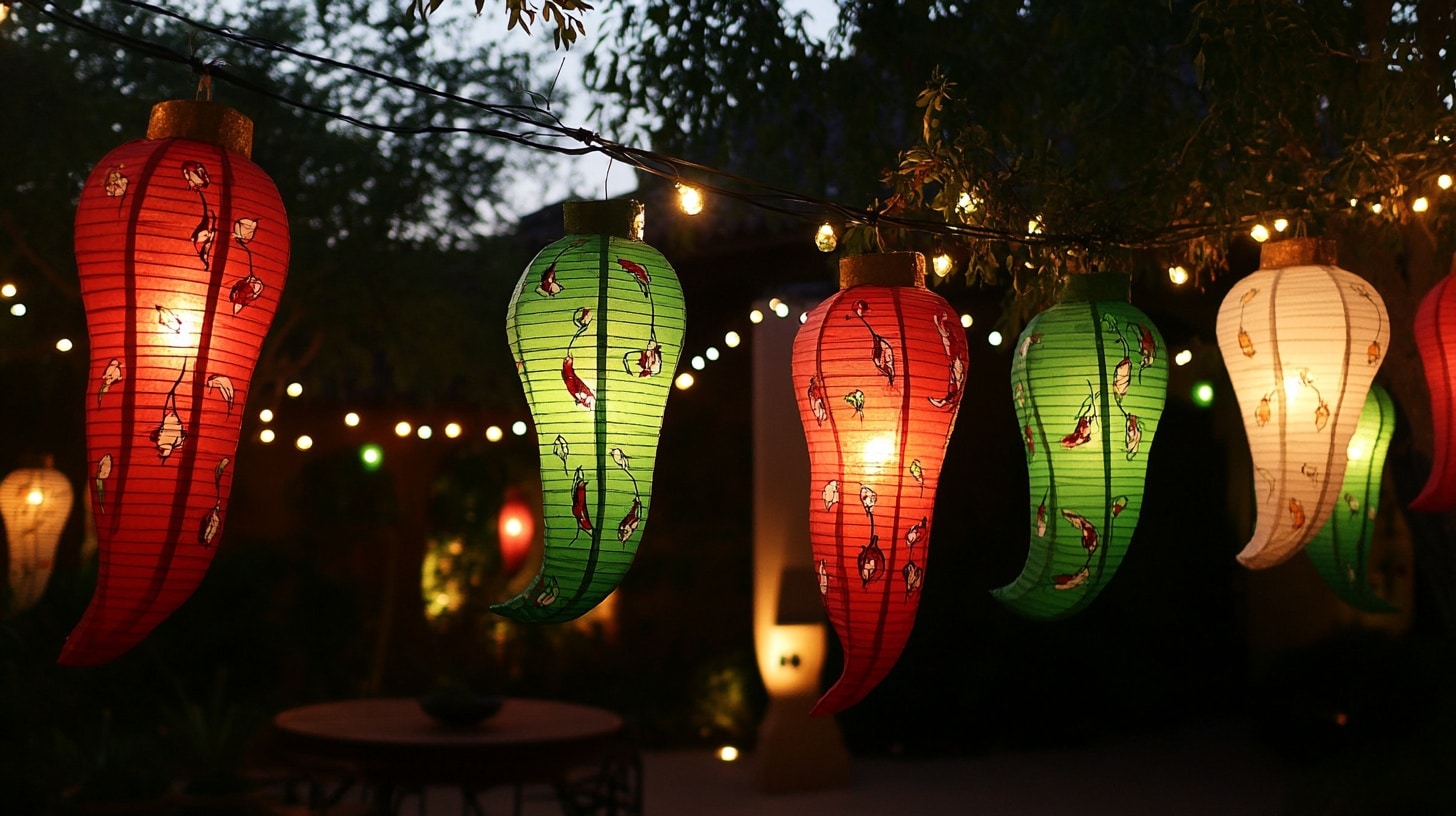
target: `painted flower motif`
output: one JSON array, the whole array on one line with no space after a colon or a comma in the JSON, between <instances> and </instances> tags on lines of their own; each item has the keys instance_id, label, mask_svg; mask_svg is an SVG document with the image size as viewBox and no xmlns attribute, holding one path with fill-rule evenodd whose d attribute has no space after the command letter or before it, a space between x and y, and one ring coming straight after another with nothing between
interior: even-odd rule
<instances>
[{"instance_id":1,"label":"painted flower motif","mask_svg":"<svg viewBox=\"0 0 1456 816\"><path fill-rule=\"evenodd\" d=\"M1073 574L1060 574L1054 577L1054 589L1061 591L1069 590L1081 585L1087 581L1090 576L1089 570L1085 567Z\"/></svg>"},{"instance_id":2,"label":"painted flower motif","mask_svg":"<svg viewBox=\"0 0 1456 816\"><path fill-rule=\"evenodd\" d=\"M860 491L860 501L867 515L872 515L872 512L877 502L878 497L876 492L868 486L861 486Z\"/></svg>"},{"instance_id":3,"label":"painted flower motif","mask_svg":"<svg viewBox=\"0 0 1456 816\"><path fill-rule=\"evenodd\" d=\"M574 372L574 358L569 355L563 359L562 378L566 387L576 404L588 410L594 410L595 404L595 398L592 389Z\"/></svg>"},{"instance_id":4,"label":"painted flower motif","mask_svg":"<svg viewBox=\"0 0 1456 816\"><path fill-rule=\"evenodd\" d=\"M553 297L563 291L563 287L557 280L555 263L553 263L543 271L535 291L539 295L549 297Z\"/></svg>"},{"instance_id":5,"label":"painted flower motif","mask_svg":"<svg viewBox=\"0 0 1456 816\"><path fill-rule=\"evenodd\" d=\"M585 307L576 309L573 315L573 322L577 327L577 334L580 334L589 328L594 316L591 308Z\"/></svg>"},{"instance_id":6,"label":"painted flower motif","mask_svg":"<svg viewBox=\"0 0 1456 816\"><path fill-rule=\"evenodd\" d=\"M544 577L539 584L533 598L533 603L538 607L548 607L555 603L559 596L559 584L556 578L548 575Z\"/></svg>"},{"instance_id":7,"label":"painted flower motif","mask_svg":"<svg viewBox=\"0 0 1456 816\"><path fill-rule=\"evenodd\" d=\"M553 443L553 454L562 461L564 474L567 472L567 461L569 454L569 446L567 441L562 435L558 434Z\"/></svg>"},{"instance_id":8,"label":"painted flower motif","mask_svg":"<svg viewBox=\"0 0 1456 816\"><path fill-rule=\"evenodd\" d=\"M111 387L124 380L123 365L118 358L111 358L101 376L97 397L97 407L101 407L103 397Z\"/></svg>"},{"instance_id":9,"label":"painted flower motif","mask_svg":"<svg viewBox=\"0 0 1456 816\"><path fill-rule=\"evenodd\" d=\"M901 572L905 583L906 595L907 599L921 588L924 573L923 569L912 560L907 561Z\"/></svg>"},{"instance_id":10,"label":"painted flower motif","mask_svg":"<svg viewBox=\"0 0 1456 816\"><path fill-rule=\"evenodd\" d=\"M927 536L927 530L928 518L923 516L921 520L910 527L906 534L905 539L907 546L913 548Z\"/></svg>"},{"instance_id":11,"label":"painted flower motif","mask_svg":"<svg viewBox=\"0 0 1456 816\"><path fill-rule=\"evenodd\" d=\"M865 403L865 395L863 391L859 389L855 389L844 395L844 400L851 408L856 416L863 420L863 415Z\"/></svg>"},{"instance_id":12,"label":"painted flower motif","mask_svg":"<svg viewBox=\"0 0 1456 816\"><path fill-rule=\"evenodd\" d=\"M828 417L828 409L825 401L823 385L819 377L815 375L810 377L806 393L812 415L816 418L817 422L821 425Z\"/></svg>"},{"instance_id":13,"label":"painted flower motif","mask_svg":"<svg viewBox=\"0 0 1456 816\"><path fill-rule=\"evenodd\" d=\"M829 587L829 577L827 567L827 560L820 559L815 566L819 592L822 597L827 595Z\"/></svg>"},{"instance_id":14,"label":"painted flower motif","mask_svg":"<svg viewBox=\"0 0 1456 816\"><path fill-rule=\"evenodd\" d=\"M644 296L648 296L650 280L647 270L641 265L630 260L618 257L617 262L621 268L633 276Z\"/></svg>"},{"instance_id":15,"label":"painted flower motif","mask_svg":"<svg viewBox=\"0 0 1456 816\"><path fill-rule=\"evenodd\" d=\"M187 436L185 429L180 417L175 410L168 409L164 413L160 423L149 433L149 439L156 446L160 460L165 460L182 448Z\"/></svg>"},{"instance_id":16,"label":"painted flower motif","mask_svg":"<svg viewBox=\"0 0 1456 816\"><path fill-rule=\"evenodd\" d=\"M910 475L915 481L919 485L923 488L924 484L924 471L923 466L920 460L917 458L911 461L907 468Z\"/></svg>"},{"instance_id":17,"label":"painted flower motif","mask_svg":"<svg viewBox=\"0 0 1456 816\"><path fill-rule=\"evenodd\" d=\"M635 374L639 377L649 377L658 375L662 371L663 359L661 347L655 337L649 340L645 348L639 351L626 353L623 357L624 367L629 374Z\"/></svg>"},{"instance_id":18,"label":"painted flower motif","mask_svg":"<svg viewBox=\"0 0 1456 816\"><path fill-rule=\"evenodd\" d=\"M211 547L220 529L221 522L220 511L220 505L215 505L212 509L203 519L200 526L198 540L199 544L205 547Z\"/></svg>"},{"instance_id":19,"label":"painted flower motif","mask_svg":"<svg viewBox=\"0 0 1456 816\"><path fill-rule=\"evenodd\" d=\"M1091 439L1091 416L1087 415L1078 418L1074 430L1069 434L1063 437L1061 441L1062 446L1067 449L1075 448L1087 444Z\"/></svg>"},{"instance_id":20,"label":"painted flower motif","mask_svg":"<svg viewBox=\"0 0 1456 816\"><path fill-rule=\"evenodd\" d=\"M1043 337L1043 333L1033 333L1025 338L1020 345L1018 352L1022 359L1026 357L1032 345L1039 344Z\"/></svg>"},{"instance_id":21,"label":"painted flower motif","mask_svg":"<svg viewBox=\"0 0 1456 816\"><path fill-rule=\"evenodd\" d=\"M184 324L181 318L177 313L170 309L159 305L154 305L158 318L158 324L176 334L181 334L183 330Z\"/></svg>"},{"instance_id":22,"label":"painted flower motif","mask_svg":"<svg viewBox=\"0 0 1456 816\"><path fill-rule=\"evenodd\" d=\"M832 507L840 501L840 497L839 484L837 480L830 480L824 487L821 492L821 497L826 511L830 510Z\"/></svg>"},{"instance_id":23,"label":"painted flower motif","mask_svg":"<svg viewBox=\"0 0 1456 816\"><path fill-rule=\"evenodd\" d=\"M1046 497L1045 494L1037 509L1035 523L1036 533L1038 537L1044 537L1047 530L1047 510Z\"/></svg>"},{"instance_id":24,"label":"painted flower motif","mask_svg":"<svg viewBox=\"0 0 1456 816\"><path fill-rule=\"evenodd\" d=\"M238 314L242 309L255 302L260 298L264 290L264 284L260 279L250 273L231 287L229 299L232 304L233 314Z\"/></svg>"},{"instance_id":25,"label":"painted flower motif","mask_svg":"<svg viewBox=\"0 0 1456 816\"><path fill-rule=\"evenodd\" d=\"M240 218L235 221L233 227L233 235L236 241L241 245L247 245L255 236L258 224L258 220L254 218Z\"/></svg>"},{"instance_id":26,"label":"painted flower motif","mask_svg":"<svg viewBox=\"0 0 1456 816\"><path fill-rule=\"evenodd\" d=\"M1062 516L1076 529L1081 533L1081 543L1084 549L1089 553L1095 552L1099 544L1098 532L1093 524L1084 516L1068 510L1062 510Z\"/></svg>"},{"instance_id":27,"label":"painted flower motif","mask_svg":"<svg viewBox=\"0 0 1456 816\"><path fill-rule=\"evenodd\" d=\"M1141 425L1137 416L1129 413L1126 418L1125 435L1125 450L1126 458L1131 460L1138 454L1142 435Z\"/></svg>"},{"instance_id":28,"label":"painted flower motif","mask_svg":"<svg viewBox=\"0 0 1456 816\"><path fill-rule=\"evenodd\" d=\"M589 532L593 530L586 501L587 483L582 468L578 467L575 472L573 480L572 501L572 512L578 524L580 530Z\"/></svg>"},{"instance_id":29,"label":"painted flower motif","mask_svg":"<svg viewBox=\"0 0 1456 816\"><path fill-rule=\"evenodd\" d=\"M1156 359L1156 343L1150 327L1142 324L1135 324L1139 334L1139 351L1141 356L1140 367L1144 369L1151 367Z\"/></svg>"},{"instance_id":30,"label":"painted flower motif","mask_svg":"<svg viewBox=\"0 0 1456 816\"><path fill-rule=\"evenodd\" d=\"M1305 512L1301 502L1298 498L1290 498L1288 504L1288 509L1290 516L1292 529L1296 530L1300 529L1304 526L1306 519Z\"/></svg>"},{"instance_id":31,"label":"painted flower motif","mask_svg":"<svg viewBox=\"0 0 1456 816\"><path fill-rule=\"evenodd\" d=\"M209 175L204 165L195 161L184 161L181 165L182 174L190 190L196 191L208 187L210 183Z\"/></svg>"},{"instance_id":32,"label":"painted flower motif","mask_svg":"<svg viewBox=\"0 0 1456 816\"><path fill-rule=\"evenodd\" d=\"M638 528L640 521L641 502L635 496L629 511L618 526L618 535L619 541L625 543Z\"/></svg>"},{"instance_id":33,"label":"painted flower motif","mask_svg":"<svg viewBox=\"0 0 1456 816\"><path fill-rule=\"evenodd\" d=\"M867 587L869 583L879 578L882 574L884 566L884 554L878 546L878 536L872 535L868 544L863 547L857 557L857 565L863 586Z\"/></svg>"},{"instance_id":34,"label":"painted flower motif","mask_svg":"<svg viewBox=\"0 0 1456 816\"><path fill-rule=\"evenodd\" d=\"M1115 398L1120 403L1126 395L1131 383L1131 373L1132 369L1130 357L1123 357L1115 368L1112 385Z\"/></svg>"},{"instance_id":35,"label":"painted flower motif","mask_svg":"<svg viewBox=\"0 0 1456 816\"><path fill-rule=\"evenodd\" d=\"M210 268L210 255L217 236L215 216L205 211L191 237L195 251L205 270Z\"/></svg>"},{"instance_id":36,"label":"painted flower motif","mask_svg":"<svg viewBox=\"0 0 1456 816\"><path fill-rule=\"evenodd\" d=\"M1271 404L1269 395L1265 395L1261 399L1256 408L1255 417L1257 425L1261 427L1267 424L1270 420L1272 415Z\"/></svg>"},{"instance_id":37,"label":"painted flower motif","mask_svg":"<svg viewBox=\"0 0 1456 816\"><path fill-rule=\"evenodd\" d=\"M227 411L229 415L234 404L235 392L234 385L228 376L214 374L206 377L205 386L209 394L215 389L227 405Z\"/></svg>"},{"instance_id":38,"label":"painted flower motif","mask_svg":"<svg viewBox=\"0 0 1456 816\"><path fill-rule=\"evenodd\" d=\"M97 496L97 512L103 515L105 514L105 482L111 476L113 465L113 456L107 452L98 461L94 477Z\"/></svg>"},{"instance_id":39,"label":"painted flower motif","mask_svg":"<svg viewBox=\"0 0 1456 816\"><path fill-rule=\"evenodd\" d=\"M116 198L124 197L129 187L129 178L121 172L125 165L121 165L108 168L104 184L104 189L106 196Z\"/></svg>"}]
</instances>

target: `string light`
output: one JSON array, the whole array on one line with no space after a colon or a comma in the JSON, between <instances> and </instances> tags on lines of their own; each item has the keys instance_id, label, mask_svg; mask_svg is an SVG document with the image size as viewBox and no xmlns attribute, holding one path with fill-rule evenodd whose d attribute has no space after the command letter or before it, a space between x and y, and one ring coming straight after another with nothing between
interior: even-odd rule
<instances>
[{"instance_id":1,"label":"string light","mask_svg":"<svg viewBox=\"0 0 1456 816\"><path fill-rule=\"evenodd\" d=\"M0 295L7 299L15 297L18 291L16 286L12 283L6 283L0 286Z\"/></svg>"},{"instance_id":2,"label":"string light","mask_svg":"<svg viewBox=\"0 0 1456 816\"><path fill-rule=\"evenodd\" d=\"M778 305L773 308L774 314L780 318L786 318L790 312L789 306L781 301Z\"/></svg>"},{"instance_id":3,"label":"string light","mask_svg":"<svg viewBox=\"0 0 1456 816\"><path fill-rule=\"evenodd\" d=\"M1201 407L1207 407L1212 404L1214 397L1214 390L1212 384L1205 381L1200 381L1194 385L1191 391L1191 398L1194 403Z\"/></svg>"},{"instance_id":4,"label":"string light","mask_svg":"<svg viewBox=\"0 0 1456 816\"><path fill-rule=\"evenodd\" d=\"M1003 341L1003 335L998 331L993 330L987 335L987 340L990 345L994 347L998 347L1002 345Z\"/></svg>"},{"instance_id":5,"label":"string light","mask_svg":"<svg viewBox=\"0 0 1456 816\"><path fill-rule=\"evenodd\" d=\"M1427 211L1429 206L1428 199L1423 196L1415 199L1412 203L1411 208L1413 212L1422 213Z\"/></svg>"},{"instance_id":6,"label":"string light","mask_svg":"<svg viewBox=\"0 0 1456 816\"><path fill-rule=\"evenodd\" d=\"M1169 279L1174 286L1181 286L1187 283L1190 278L1188 270L1182 265L1169 266L1167 271Z\"/></svg>"},{"instance_id":7,"label":"string light","mask_svg":"<svg viewBox=\"0 0 1456 816\"><path fill-rule=\"evenodd\" d=\"M400 421L395 425L394 430L396 436L403 438L409 436L413 429L411 423L404 421Z\"/></svg>"},{"instance_id":8,"label":"string light","mask_svg":"<svg viewBox=\"0 0 1456 816\"><path fill-rule=\"evenodd\" d=\"M815 246L822 252L828 253L834 251L837 246L837 236L833 228L828 222L821 224L816 233L814 238Z\"/></svg>"},{"instance_id":9,"label":"string light","mask_svg":"<svg viewBox=\"0 0 1456 816\"><path fill-rule=\"evenodd\" d=\"M716 347L710 346L705 351L706 358L710 361L717 361L720 357L720 352Z\"/></svg>"},{"instance_id":10,"label":"string light","mask_svg":"<svg viewBox=\"0 0 1456 816\"><path fill-rule=\"evenodd\" d=\"M1257 242L1262 243L1267 241L1270 237L1270 233L1267 227L1262 224L1256 224L1250 231L1250 236Z\"/></svg>"},{"instance_id":11,"label":"string light","mask_svg":"<svg viewBox=\"0 0 1456 816\"><path fill-rule=\"evenodd\" d=\"M1376 214L1380 214L1383 210L1383 205L1379 202L1374 202L1370 208L1372 213Z\"/></svg>"},{"instance_id":12,"label":"string light","mask_svg":"<svg viewBox=\"0 0 1456 816\"><path fill-rule=\"evenodd\" d=\"M259 421L265 424L271 422L274 418L274 412L270 409L261 409L258 415Z\"/></svg>"},{"instance_id":13,"label":"string light","mask_svg":"<svg viewBox=\"0 0 1456 816\"><path fill-rule=\"evenodd\" d=\"M1174 363L1178 366L1185 366L1192 360L1192 352L1186 348L1177 352L1174 357Z\"/></svg>"},{"instance_id":14,"label":"string light","mask_svg":"<svg viewBox=\"0 0 1456 816\"><path fill-rule=\"evenodd\" d=\"M379 445L375 444L366 444L360 448L360 459L366 470L373 471L377 470L382 466L383 458L383 452Z\"/></svg>"},{"instance_id":15,"label":"string light","mask_svg":"<svg viewBox=\"0 0 1456 816\"><path fill-rule=\"evenodd\" d=\"M682 372L674 381L674 385L680 390L686 390L692 387L696 381L693 375L687 372Z\"/></svg>"},{"instance_id":16,"label":"string light","mask_svg":"<svg viewBox=\"0 0 1456 816\"><path fill-rule=\"evenodd\" d=\"M56 342L55 346L57 350L64 353L73 350L73 342L68 338L61 338Z\"/></svg>"},{"instance_id":17,"label":"string light","mask_svg":"<svg viewBox=\"0 0 1456 816\"><path fill-rule=\"evenodd\" d=\"M359 426L361 419L358 413L354 412L350 412L345 415L344 420L345 425L352 428Z\"/></svg>"},{"instance_id":18,"label":"string light","mask_svg":"<svg viewBox=\"0 0 1456 816\"><path fill-rule=\"evenodd\" d=\"M696 355L691 358L690 363L693 369L701 371L706 367L706 361L701 355Z\"/></svg>"},{"instance_id":19,"label":"string light","mask_svg":"<svg viewBox=\"0 0 1456 816\"><path fill-rule=\"evenodd\" d=\"M301 396L303 392L303 387L301 383L297 382L291 382L286 389L286 394L292 398L297 398Z\"/></svg>"},{"instance_id":20,"label":"string light","mask_svg":"<svg viewBox=\"0 0 1456 816\"><path fill-rule=\"evenodd\" d=\"M739 346L741 342L741 336L735 331L729 330L724 336L724 344L729 348L735 348Z\"/></svg>"},{"instance_id":21,"label":"string light","mask_svg":"<svg viewBox=\"0 0 1456 816\"><path fill-rule=\"evenodd\" d=\"M485 432L485 438L491 442L498 442L503 438L504 432L498 425L490 425Z\"/></svg>"},{"instance_id":22,"label":"string light","mask_svg":"<svg viewBox=\"0 0 1456 816\"><path fill-rule=\"evenodd\" d=\"M445 425L444 432L447 438L454 439L460 437L463 431L462 426L458 423L452 422Z\"/></svg>"},{"instance_id":23,"label":"string light","mask_svg":"<svg viewBox=\"0 0 1456 816\"><path fill-rule=\"evenodd\" d=\"M932 266L934 273L937 277L944 278L952 270L953 266L952 260L948 254L941 253L934 256L932 262Z\"/></svg>"},{"instance_id":24,"label":"string light","mask_svg":"<svg viewBox=\"0 0 1456 816\"><path fill-rule=\"evenodd\" d=\"M517 436L523 436L527 433L528 429L527 423L519 420L513 423L511 427L512 433Z\"/></svg>"},{"instance_id":25,"label":"string light","mask_svg":"<svg viewBox=\"0 0 1456 816\"><path fill-rule=\"evenodd\" d=\"M269 428L265 428L260 431L259 436L259 441L265 444L271 444L276 438L275 432Z\"/></svg>"},{"instance_id":26,"label":"string light","mask_svg":"<svg viewBox=\"0 0 1456 816\"><path fill-rule=\"evenodd\" d=\"M694 186L678 183L675 186L679 199L678 204L682 212L690 217L701 213L704 203L703 195L699 189Z\"/></svg>"},{"instance_id":27,"label":"string light","mask_svg":"<svg viewBox=\"0 0 1456 816\"><path fill-rule=\"evenodd\" d=\"M964 313L960 315L960 323L962 327L968 329L973 325L974 319L969 313Z\"/></svg>"},{"instance_id":28,"label":"string light","mask_svg":"<svg viewBox=\"0 0 1456 816\"><path fill-rule=\"evenodd\" d=\"M751 323L758 324L762 322L764 318L764 315L762 311L754 308L749 314L749 319Z\"/></svg>"},{"instance_id":29,"label":"string light","mask_svg":"<svg viewBox=\"0 0 1456 816\"><path fill-rule=\"evenodd\" d=\"M1284 218L1277 218L1273 223L1274 229L1276 232L1283 233L1288 228L1289 224L1288 220Z\"/></svg>"},{"instance_id":30,"label":"string light","mask_svg":"<svg viewBox=\"0 0 1456 816\"><path fill-rule=\"evenodd\" d=\"M1453 184L1453 177L1449 174L1441 174L1437 180L1437 184L1440 189L1445 190L1450 189Z\"/></svg>"},{"instance_id":31,"label":"string light","mask_svg":"<svg viewBox=\"0 0 1456 816\"><path fill-rule=\"evenodd\" d=\"M420 440L427 440L433 437L433 430L431 426L427 425L420 425L415 432Z\"/></svg>"},{"instance_id":32,"label":"string light","mask_svg":"<svg viewBox=\"0 0 1456 816\"><path fill-rule=\"evenodd\" d=\"M22 303L14 303L10 309L10 315L17 317L24 317L27 313L27 307Z\"/></svg>"},{"instance_id":33,"label":"string light","mask_svg":"<svg viewBox=\"0 0 1456 816\"><path fill-rule=\"evenodd\" d=\"M309 450L313 445L313 439L308 435L300 435L295 442L295 446L298 450L303 451Z\"/></svg>"}]
</instances>

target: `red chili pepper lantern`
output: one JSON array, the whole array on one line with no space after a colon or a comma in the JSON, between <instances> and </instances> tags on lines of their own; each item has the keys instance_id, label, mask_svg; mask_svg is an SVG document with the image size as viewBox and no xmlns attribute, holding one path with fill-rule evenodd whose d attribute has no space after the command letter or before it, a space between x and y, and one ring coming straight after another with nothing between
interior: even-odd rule
<instances>
[{"instance_id":1,"label":"red chili pepper lantern","mask_svg":"<svg viewBox=\"0 0 1456 816\"><path fill-rule=\"evenodd\" d=\"M1410 509L1429 512L1443 512L1456 507L1456 398L1456 329L1456 287L1451 286L1453 277L1449 275L1434 286L1423 299L1418 309L1414 325L1416 345L1420 353L1430 396L1434 437L1432 469L1425 487L1410 503Z\"/></svg>"},{"instance_id":2,"label":"red chili pepper lantern","mask_svg":"<svg viewBox=\"0 0 1456 816\"><path fill-rule=\"evenodd\" d=\"M841 259L841 291L813 309L794 339L792 373L810 456L810 535L818 589L845 652L842 678L816 703L814 714L834 713L857 703L887 675L902 651L912 628L926 571L932 517L941 465L965 385L967 356L964 332L950 304L924 287L925 260L919 253L890 253Z\"/></svg>"},{"instance_id":3,"label":"red chili pepper lantern","mask_svg":"<svg viewBox=\"0 0 1456 816\"><path fill-rule=\"evenodd\" d=\"M252 121L225 106L199 101L170 101L154 106L146 137L109 152L87 179L78 206L75 241L78 270L90 337L91 358L86 397L89 474L100 552L98 584L90 605L59 656L64 665L104 664L129 650L192 594L212 560L225 520L244 408L260 346L271 323L286 276L290 246L286 214L274 183L251 161Z\"/></svg>"}]
</instances>

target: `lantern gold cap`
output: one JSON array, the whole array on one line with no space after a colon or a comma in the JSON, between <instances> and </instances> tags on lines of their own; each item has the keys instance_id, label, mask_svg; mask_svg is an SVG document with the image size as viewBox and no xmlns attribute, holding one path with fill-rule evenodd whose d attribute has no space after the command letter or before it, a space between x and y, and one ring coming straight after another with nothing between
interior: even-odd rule
<instances>
[{"instance_id":1,"label":"lantern gold cap","mask_svg":"<svg viewBox=\"0 0 1456 816\"><path fill-rule=\"evenodd\" d=\"M171 100L155 104L152 109L147 132L147 139L183 138L217 145L250 159L253 136L253 121L228 106L208 101L196 100Z\"/></svg>"},{"instance_id":2,"label":"lantern gold cap","mask_svg":"<svg viewBox=\"0 0 1456 816\"><path fill-rule=\"evenodd\" d=\"M1260 269L1267 269L1314 265L1335 266L1337 259L1337 248L1335 240L1324 238L1306 238L1292 238L1265 244L1260 249Z\"/></svg>"},{"instance_id":3,"label":"lantern gold cap","mask_svg":"<svg viewBox=\"0 0 1456 816\"><path fill-rule=\"evenodd\" d=\"M1069 275L1065 280L1060 302L1089 302L1106 301L1129 302L1130 276L1120 272L1093 272Z\"/></svg>"},{"instance_id":4,"label":"lantern gold cap","mask_svg":"<svg viewBox=\"0 0 1456 816\"><path fill-rule=\"evenodd\" d=\"M564 231L568 235L606 235L638 241L642 240L645 208L641 202L631 199L575 201L565 202L563 208Z\"/></svg>"},{"instance_id":5,"label":"lantern gold cap","mask_svg":"<svg viewBox=\"0 0 1456 816\"><path fill-rule=\"evenodd\" d=\"M925 256L918 252L892 252L841 257L839 269L841 290L861 285L924 287L926 268Z\"/></svg>"}]
</instances>

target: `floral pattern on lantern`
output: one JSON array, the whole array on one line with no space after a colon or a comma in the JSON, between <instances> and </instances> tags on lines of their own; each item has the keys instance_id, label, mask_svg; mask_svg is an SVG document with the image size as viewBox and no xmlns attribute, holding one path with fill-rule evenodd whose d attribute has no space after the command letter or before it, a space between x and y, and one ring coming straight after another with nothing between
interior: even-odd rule
<instances>
[{"instance_id":1,"label":"floral pattern on lantern","mask_svg":"<svg viewBox=\"0 0 1456 816\"><path fill-rule=\"evenodd\" d=\"M1411 509L1428 512L1442 512L1456 508L1456 287L1452 286L1453 277L1449 274L1431 289L1422 300L1417 311L1414 326L1416 346L1421 356L1430 399L1434 440L1432 467L1426 484L1409 505Z\"/></svg>"},{"instance_id":2,"label":"floral pattern on lantern","mask_svg":"<svg viewBox=\"0 0 1456 816\"><path fill-rule=\"evenodd\" d=\"M1378 595L1370 584L1368 571L1370 555L1374 541L1384 467L1396 421L1394 404L1388 392L1378 385L1372 385L1346 451L1347 464L1338 500L1328 522L1306 546L1305 551L1326 583L1337 596L1356 609L1368 612L1396 612L1397 608Z\"/></svg>"},{"instance_id":3,"label":"floral pattern on lantern","mask_svg":"<svg viewBox=\"0 0 1456 816\"><path fill-rule=\"evenodd\" d=\"M1260 269L1234 285L1222 303L1217 320L1217 339L1243 418L1252 460L1257 520L1252 537L1237 558L1250 569L1268 568L1293 557L1325 525L1338 500L1346 466L1346 450L1375 374L1384 357L1388 320L1382 299L1361 277L1333 265L1334 244L1316 239L1294 239L1263 245Z\"/></svg>"},{"instance_id":4,"label":"floral pattern on lantern","mask_svg":"<svg viewBox=\"0 0 1456 816\"><path fill-rule=\"evenodd\" d=\"M523 593L491 609L521 622L565 622L587 613L615 589L630 566L645 529L660 427L685 328L683 293L673 270L660 253L641 241L642 205L634 201L567 202L565 213L567 235L541 251L521 276L508 309L507 334L535 424L540 451L545 535L543 564Z\"/></svg>"},{"instance_id":5,"label":"floral pattern on lantern","mask_svg":"<svg viewBox=\"0 0 1456 816\"><path fill-rule=\"evenodd\" d=\"M98 584L90 605L65 645L59 661L74 665L105 663L130 649L190 596L209 567L224 526L242 415L254 367L286 277L290 245L286 215L274 183L250 159L252 123L231 109L208 102L179 101L155 106L146 139L117 147L101 161L81 190L74 245L91 346L91 373L86 400L89 473L100 551Z\"/></svg>"},{"instance_id":6,"label":"floral pattern on lantern","mask_svg":"<svg viewBox=\"0 0 1456 816\"><path fill-rule=\"evenodd\" d=\"M10 611L18 613L30 608L41 598L53 568L56 548L73 504L73 489L67 477L52 466L47 456L43 467L17 469L0 481L0 514L6 530L11 598Z\"/></svg>"},{"instance_id":7,"label":"floral pattern on lantern","mask_svg":"<svg viewBox=\"0 0 1456 816\"><path fill-rule=\"evenodd\" d=\"M1125 555L1141 513L1147 461L1165 402L1168 376L1166 345L1148 316L1127 302L1128 276L1108 273L1070 276L1062 301L1034 317L1025 328L1014 351L1011 373L1012 395L1029 475L1031 541L1023 571L1010 583L992 592L995 597L1015 611L1034 618L1051 619L1072 614L1090 604L1112 578Z\"/></svg>"},{"instance_id":8,"label":"floral pattern on lantern","mask_svg":"<svg viewBox=\"0 0 1456 816\"><path fill-rule=\"evenodd\" d=\"M949 303L924 287L925 260L919 253L890 253L841 259L841 291L809 312L793 343L792 374L810 457L810 534L816 584L844 652L843 674L812 710L817 714L835 713L857 703L891 671L910 635L926 575L933 511L943 458L965 386L967 357L964 333Z\"/></svg>"}]
</instances>

